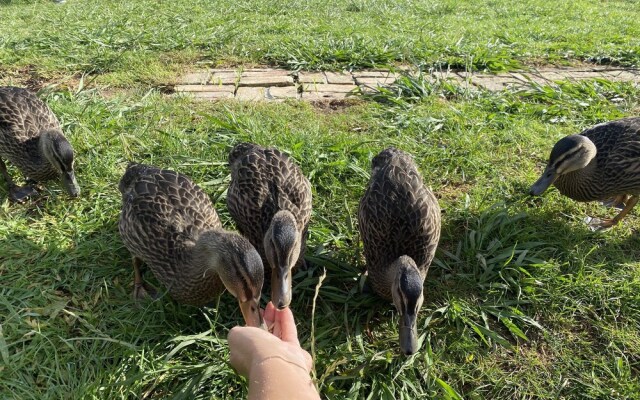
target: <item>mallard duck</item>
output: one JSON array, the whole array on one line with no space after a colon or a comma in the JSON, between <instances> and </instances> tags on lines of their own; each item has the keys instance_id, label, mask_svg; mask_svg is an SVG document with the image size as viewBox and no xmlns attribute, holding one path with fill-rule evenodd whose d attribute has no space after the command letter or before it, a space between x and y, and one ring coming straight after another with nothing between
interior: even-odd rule
<instances>
[{"instance_id":1,"label":"mallard duck","mask_svg":"<svg viewBox=\"0 0 640 400\"><path fill-rule=\"evenodd\" d=\"M440 210L437 200L433 194L423 183L423 179L410 155L394 148L387 148L372 159L372 172L368 187L359 205L358 224L364 247L364 254L367 265L367 283L370 290L382 297L393 302L400 316L399 338L401 351L407 355L417 352L417 315L423 303L423 284L439 241L441 224Z\"/></svg>"},{"instance_id":2,"label":"mallard duck","mask_svg":"<svg viewBox=\"0 0 640 400\"><path fill-rule=\"evenodd\" d=\"M154 291L143 282L140 268L143 262L150 268L156 277L166 288L171 297L181 303L199 306L212 302L225 288L238 299L243 316L248 325L261 326L259 303L264 273L261 258L253 246L241 235L223 229L218 215L206 193L185 176L173 171L140 164L130 164L118 185L122 196L122 209L119 222L119 229L123 242L133 256L134 280L134 299L138 300L149 295L153 296Z\"/></svg>"},{"instance_id":3,"label":"mallard duck","mask_svg":"<svg viewBox=\"0 0 640 400\"><path fill-rule=\"evenodd\" d=\"M242 143L235 146L230 152L229 161L231 172L231 181L227 196L227 206L240 232L247 237L260 253L264 263L271 266L271 301L281 310L291 303L292 271L293 266L304 267L304 254L307 231L312 209L312 198L311 185L300 169L288 156L276 149L263 147L249 143Z\"/></svg>"},{"instance_id":4,"label":"mallard duck","mask_svg":"<svg viewBox=\"0 0 640 400\"><path fill-rule=\"evenodd\" d=\"M589 225L595 230L606 229L619 223L636 204L640 193L640 118L636 117L612 121L596 125L580 133L565 137L556 143L552 150L546 167L542 175L533 185L530 190L530 195L540 195L552 184L564 195L581 202L598 200L616 204L621 204L623 208L619 214L611 219L593 219Z\"/></svg>"},{"instance_id":5,"label":"mallard duck","mask_svg":"<svg viewBox=\"0 0 640 400\"><path fill-rule=\"evenodd\" d=\"M72 197L76 197L81 193L74 174L74 156L72 147L63 134L57 119L49 107L34 94L26 89L6 86L0 88L0 171L8 183L10 200L20 202L37 193L34 187L29 184L23 187L16 186L8 173L4 160L8 160L20 170L29 182L41 182L61 178L63 186Z\"/></svg>"}]
</instances>

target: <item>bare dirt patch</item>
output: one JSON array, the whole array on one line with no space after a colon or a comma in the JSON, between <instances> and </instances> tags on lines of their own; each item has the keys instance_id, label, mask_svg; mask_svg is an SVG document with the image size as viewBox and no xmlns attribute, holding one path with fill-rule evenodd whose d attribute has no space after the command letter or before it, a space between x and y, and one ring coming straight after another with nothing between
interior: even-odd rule
<instances>
[{"instance_id":1,"label":"bare dirt patch","mask_svg":"<svg viewBox=\"0 0 640 400\"><path fill-rule=\"evenodd\" d=\"M348 108L356 105L361 104L362 100L355 98L349 98L347 99L335 99L319 100L311 101L310 104L314 106L315 109L323 113L330 113L341 112Z\"/></svg>"}]
</instances>

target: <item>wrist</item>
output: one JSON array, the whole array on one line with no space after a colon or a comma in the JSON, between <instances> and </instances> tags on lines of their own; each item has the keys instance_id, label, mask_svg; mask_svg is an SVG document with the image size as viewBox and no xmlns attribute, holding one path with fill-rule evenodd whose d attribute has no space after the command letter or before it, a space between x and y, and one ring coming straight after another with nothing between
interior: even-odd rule
<instances>
[{"instance_id":1,"label":"wrist","mask_svg":"<svg viewBox=\"0 0 640 400\"><path fill-rule=\"evenodd\" d=\"M248 377L249 389L249 400L260 399L291 399L295 398L299 400L315 400L319 399L317 391L307 368L296 362L279 355L269 356L254 364L251 369Z\"/></svg>"},{"instance_id":2,"label":"wrist","mask_svg":"<svg viewBox=\"0 0 640 400\"><path fill-rule=\"evenodd\" d=\"M259 361L255 363L254 367L259 368L264 366L268 368L271 365L275 365L283 363L292 367L298 368L306 374L310 374L310 370L301 363L290 359L281 355L269 355L271 356L266 356Z\"/></svg>"}]
</instances>

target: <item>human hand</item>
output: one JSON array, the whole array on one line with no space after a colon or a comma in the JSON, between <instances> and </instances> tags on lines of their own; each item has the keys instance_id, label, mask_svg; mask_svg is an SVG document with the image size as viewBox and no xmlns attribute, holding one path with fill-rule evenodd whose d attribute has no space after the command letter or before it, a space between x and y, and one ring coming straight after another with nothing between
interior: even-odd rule
<instances>
[{"instance_id":1,"label":"human hand","mask_svg":"<svg viewBox=\"0 0 640 400\"><path fill-rule=\"evenodd\" d=\"M239 374L248 377L252 368L258 366L269 359L278 358L292 364L299 366L309 373L312 367L312 358L310 354L300 347L293 315L289 307L279 311L270 301L265 308L263 318L271 333L259 328L237 326L231 329L228 336L228 341L230 352L230 362Z\"/></svg>"}]
</instances>

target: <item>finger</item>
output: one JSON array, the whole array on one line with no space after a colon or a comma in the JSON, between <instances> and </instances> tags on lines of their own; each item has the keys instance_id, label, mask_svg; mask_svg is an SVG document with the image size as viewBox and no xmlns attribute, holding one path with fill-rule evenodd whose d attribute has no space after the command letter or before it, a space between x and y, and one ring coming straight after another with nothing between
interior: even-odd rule
<instances>
[{"instance_id":1,"label":"finger","mask_svg":"<svg viewBox=\"0 0 640 400\"><path fill-rule=\"evenodd\" d=\"M313 368L313 359L310 353L306 351L303 350L304 354L305 362L307 366L309 371Z\"/></svg>"},{"instance_id":2,"label":"finger","mask_svg":"<svg viewBox=\"0 0 640 400\"><path fill-rule=\"evenodd\" d=\"M234 326L229 332L228 337L228 342L229 346L236 346L241 339L240 337L241 333L242 327L238 326Z\"/></svg>"},{"instance_id":3,"label":"finger","mask_svg":"<svg viewBox=\"0 0 640 400\"><path fill-rule=\"evenodd\" d=\"M244 340L242 331L243 327L236 326L230 330L228 336L228 340L230 359L230 363L233 367L239 374L244 375L245 371L245 365L244 358L242 353L243 349L242 343Z\"/></svg>"},{"instance_id":4,"label":"finger","mask_svg":"<svg viewBox=\"0 0 640 400\"><path fill-rule=\"evenodd\" d=\"M273 333L274 329L275 319L275 313L276 309L272 302L269 302L265 308L263 320L267 327L268 331Z\"/></svg>"},{"instance_id":5,"label":"finger","mask_svg":"<svg viewBox=\"0 0 640 400\"><path fill-rule=\"evenodd\" d=\"M284 308L286 309L276 311L276 326L280 328L279 336L283 341L300 345L297 335L297 330L294 318L292 313L290 307Z\"/></svg>"}]
</instances>

